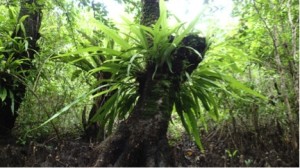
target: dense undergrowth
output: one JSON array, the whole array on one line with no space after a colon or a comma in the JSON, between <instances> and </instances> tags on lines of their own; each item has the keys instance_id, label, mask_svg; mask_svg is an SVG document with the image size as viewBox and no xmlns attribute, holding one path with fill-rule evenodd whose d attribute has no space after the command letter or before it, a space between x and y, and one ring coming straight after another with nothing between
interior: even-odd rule
<instances>
[{"instance_id":1,"label":"dense undergrowth","mask_svg":"<svg viewBox=\"0 0 300 168\"><path fill-rule=\"evenodd\" d=\"M186 74L188 88L204 85L206 93L199 96L196 103L185 104L199 107L198 111L193 113L197 119L195 123L187 122L187 126L182 125L182 117L175 114L179 110L174 108L168 132L168 137L177 166L249 166L253 167L270 166L299 166L299 71L298 67L299 59L298 25L299 21L298 2L294 0L284 1L277 0L271 1L260 0L258 1L235 1L234 15L239 18L239 23L229 30L213 27L206 35L210 45L203 61L193 75ZM26 79L21 78L27 89L11 136L0 137L0 166L92 166L90 158L92 151L100 142L94 139L87 139L82 136L85 132L83 118L89 118L89 113L95 104L95 94L108 96L103 88L92 94L86 94L99 86L111 84L112 88L123 89L119 97L115 96L112 102L121 102L119 106L112 103L108 104L108 108L101 108L94 119L99 126L101 120L106 120L104 138L108 136L129 114L135 101L122 113L123 117L118 117L119 113L112 113L112 109L124 110L122 103L135 96L136 83L134 76L141 72L135 70L144 67L144 54L151 51L145 41L141 46L129 49L131 45L139 44L138 39L142 39L153 31L149 28L141 27L124 18L125 25L114 25L107 16L107 12L101 2L93 6L86 1L76 1L78 7L71 2L50 1L44 6L43 13L49 17L44 17L40 31L41 37L37 43L40 48L32 62L35 68L29 71ZM4 55L17 50L8 51L4 48L15 42L10 36L16 24L20 5L16 2L10 4L0 3L0 81L5 81L4 73L14 76L17 81L21 79L15 65L24 60L9 61ZM186 135L186 127L199 135L204 151L200 150L194 142L195 136ZM0 102L10 98L9 90L0 84ZM124 5L132 11L132 6L140 4L136 1L123 0ZM159 45L160 30L158 25L153 37ZM115 74L110 78L103 78L103 71ZM181 21L173 31L180 34ZM222 77L219 83L215 81L216 73ZM164 38L166 44L171 45L170 38ZM144 29L144 34L135 33ZM197 86L197 80L204 82ZM213 9L213 4L207 6ZM191 92L185 92L192 97ZM148 47L149 51L141 47ZM138 55L133 53L139 51Z\"/></svg>"}]
</instances>

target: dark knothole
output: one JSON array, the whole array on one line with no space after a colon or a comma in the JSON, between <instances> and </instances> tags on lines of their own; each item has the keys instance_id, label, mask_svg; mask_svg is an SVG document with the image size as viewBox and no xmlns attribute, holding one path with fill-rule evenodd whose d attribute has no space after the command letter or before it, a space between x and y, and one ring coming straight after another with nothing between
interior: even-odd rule
<instances>
[{"instance_id":1,"label":"dark knothole","mask_svg":"<svg viewBox=\"0 0 300 168\"><path fill-rule=\"evenodd\" d=\"M172 69L173 73L170 72L167 64L163 64L159 69L158 68L156 74L160 73L165 74L166 72L170 74L170 76L176 75L174 79L182 82L186 80L185 73L186 72L190 74L196 69L199 63L203 60L205 52L207 49L206 37L199 37L199 36L195 34L191 34L183 38L183 39L176 50L171 54L173 59L172 64ZM137 72L137 80L139 84L139 94L143 90L145 82L146 82L147 76L151 76L154 71L155 64L150 64L146 69L146 71L142 72ZM174 41L174 36L170 36L169 41L170 42ZM195 52L195 50L199 53L200 53L201 56Z\"/></svg>"},{"instance_id":2,"label":"dark knothole","mask_svg":"<svg viewBox=\"0 0 300 168\"><path fill-rule=\"evenodd\" d=\"M189 73L190 74L196 69L199 63L203 60L207 47L206 38L204 37L199 37L199 36L195 34L191 34L183 38L178 48L174 51L173 56L174 59L173 64L173 72L176 74L180 74L185 71ZM201 54L201 56L198 55L194 50L195 50ZM174 36L169 39L174 40Z\"/></svg>"}]
</instances>

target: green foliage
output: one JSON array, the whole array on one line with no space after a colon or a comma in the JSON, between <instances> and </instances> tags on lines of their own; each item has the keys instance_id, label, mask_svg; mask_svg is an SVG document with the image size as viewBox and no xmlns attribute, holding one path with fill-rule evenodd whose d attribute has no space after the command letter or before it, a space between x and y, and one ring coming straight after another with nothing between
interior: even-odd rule
<instances>
[{"instance_id":1,"label":"green foliage","mask_svg":"<svg viewBox=\"0 0 300 168\"><path fill-rule=\"evenodd\" d=\"M58 136L70 132L78 134L81 132L80 119L84 107L89 108L88 99L77 103L75 107L72 106L65 115L47 125L37 130L31 130L39 126L42 122L48 119L67 104L71 102L82 93L87 91L87 79L83 75L79 74L71 81L72 72L78 70L73 66L50 62L49 57L55 53L66 50L66 46L70 46L70 34L64 20L64 16L57 16L61 19L55 18L56 14L62 12L58 9L51 9L51 3L45 3L44 15L50 17L44 17L41 31L42 37L38 42L41 51L35 55L34 59L29 61L26 54L19 54L30 50L28 46L28 41L32 37L26 37L25 33L25 28L22 22L28 18L28 16L24 16L17 20L18 7L6 7L0 6L1 11L0 22L0 103L4 102L8 98L13 100L16 98L9 88L18 88L20 83L24 84L27 89L26 95L18 112L18 116L15 127L17 133L19 137L20 142L25 142L28 138L32 139L45 138L48 136L53 136L53 132ZM29 70L23 70L21 65L26 65L28 64L35 65ZM18 33L25 35L24 37L13 37ZM15 56L23 57L21 59ZM26 72L26 78L23 77ZM11 108L14 108L13 103Z\"/></svg>"},{"instance_id":2,"label":"green foliage","mask_svg":"<svg viewBox=\"0 0 300 168\"><path fill-rule=\"evenodd\" d=\"M78 50L74 52L61 55L54 57L76 65L84 70L89 70L90 74L96 74L99 72L108 72L113 75L112 80L99 82L110 82L110 89L96 94L95 96L100 96L109 92L114 92L108 101L101 107L93 118L94 121L99 121L105 124L108 122L108 130L111 131L114 121L118 118L124 118L130 113L134 106L137 99L137 89L135 79L137 73L144 71L146 61L151 60L157 62L157 65L161 65L166 62L169 65L171 65L171 53L185 36L190 32L196 23L196 19L188 25L186 29L181 30L183 25L179 24L173 27L168 27L166 20L166 9L161 0L161 14L156 24L151 27L148 27L133 23L125 18L123 20L127 23L130 33L122 32L121 37L119 32L108 27L101 23L97 22L98 27L102 32L116 43L116 49L112 48L91 47ZM99 54L95 54L84 55L85 52L93 52L98 53L105 58L105 61L98 64L93 64L97 66L95 67L91 65L91 61L97 57L99 58ZM194 116L189 112L189 119L193 122L194 133L196 136L196 121ZM175 34L175 40L171 43L168 38L173 34ZM66 108L61 110L59 114L67 110L69 106ZM148 44L150 40L153 44L152 45ZM199 135L197 141L199 143ZM91 95L94 92L90 92Z\"/></svg>"},{"instance_id":3,"label":"green foliage","mask_svg":"<svg viewBox=\"0 0 300 168\"><path fill-rule=\"evenodd\" d=\"M21 106L19 112L19 116L16 125L17 128L23 128L16 131L19 135L19 143L25 143L29 140L35 139L36 140L42 140L51 137L59 138L67 134L79 135L82 131L82 127L80 123L82 110L90 108L89 97L84 97L84 100L77 98L89 91L89 86L85 83L85 79L83 75L79 75L76 79L71 80L72 74L74 67L66 64L50 62L46 62L41 70L42 77L35 76L35 80L27 82L27 93ZM51 117L53 118L57 117L57 112L62 109L65 110L64 114L54 120L47 122ZM45 120L47 124L40 126ZM72 103L76 99L76 104ZM69 104L72 104L67 107L64 107Z\"/></svg>"},{"instance_id":4,"label":"green foliage","mask_svg":"<svg viewBox=\"0 0 300 168\"><path fill-rule=\"evenodd\" d=\"M97 28L103 32L106 38L113 40L115 44L104 47L100 46L89 47L76 50L76 51L63 54L53 57L53 59L58 59L64 62L75 65L95 77L100 73L106 72L112 75L111 79L98 81L94 87L90 92L84 94L70 104L60 110L43 124L44 125L60 115L66 112L69 108L90 95L94 94L93 97L111 94L111 96L97 112L91 121L99 121L107 126L108 132L112 131L113 125L117 119L122 119L128 116L132 110L138 98L136 76L140 73L144 71L147 61L154 61L158 67L166 63L171 71L172 52L178 47L182 39L190 33L197 22L197 17L185 27L181 22L174 26L167 25L167 16L164 1L160 1L160 16L157 22L150 27L148 27L134 23L123 17L123 21L127 24L119 30L113 29L98 21L94 21ZM202 108L206 111L216 120L218 120L218 105L216 101L217 97L211 92L221 90L228 92L232 88L240 90L258 97L265 98L264 96L250 89L227 74L219 71L216 69L222 67L222 63L215 60L211 59L207 61L191 76L186 73L188 81L176 95L174 107L179 116L184 127L193 137L198 146L203 150L200 139L198 127L198 118L203 118L204 114ZM244 53L232 47L233 52L240 54ZM213 69L209 66L211 63L219 66ZM172 35L176 37L171 43L169 37ZM100 89L108 86L109 89L102 91ZM155 72L152 77L155 78Z\"/></svg>"},{"instance_id":5,"label":"green foliage","mask_svg":"<svg viewBox=\"0 0 300 168\"><path fill-rule=\"evenodd\" d=\"M11 82L11 85L13 85L15 84L10 81L13 77L13 79L19 80L21 71L17 69L23 62L24 59L14 59L12 54L7 58L9 59L5 59L3 54L0 56L0 60L1 64L0 69L0 76L1 74L0 81L0 103L5 101L6 98L8 98L12 100L14 100L14 98L12 92L5 83ZM14 107L13 104L11 108L15 108ZM14 86L12 86L8 86L11 88ZM14 111L13 109L11 110Z\"/></svg>"},{"instance_id":6,"label":"green foliage","mask_svg":"<svg viewBox=\"0 0 300 168\"><path fill-rule=\"evenodd\" d=\"M271 1L259 0L257 1L236 1L234 14L240 18L238 26L230 32L226 33L223 40L218 39L219 45L211 47L207 54L215 56L216 60L210 60L210 66L218 66L219 72L227 72L233 77L240 80L251 89L264 94L264 101L246 93L246 89L238 90L239 86L233 83L233 88L236 88L235 93L221 92L216 93L219 98L217 104L224 108L220 112L221 115L219 124L224 123L231 123L234 131L249 131L262 134L269 134L260 129L266 127L274 131L278 131L276 125L283 128L283 133L279 131L278 135L288 134L293 127L298 128L298 119L297 114L299 107L297 95L298 91L298 79L294 78L294 75L298 76L298 64L299 60L298 49L298 37L298 22L294 19L298 17L298 2L294 1ZM293 118L289 120L287 100L290 105ZM288 99L284 99L283 92L286 92ZM214 58L208 56L206 61ZM248 166L253 160L248 160ZM296 31L296 36L291 32ZM293 49L298 51L293 53ZM290 133L290 138L294 133ZM292 126L287 123L293 123Z\"/></svg>"},{"instance_id":7,"label":"green foliage","mask_svg":"<svg viewBox=\"0 0 300 168\"><path fill-rule=\"evenodd\" d=\"M185 129L182 124L181 120L177 113L175 112L175 108L173 108L173 111L171 115L171 119L168 130L167 135L169 141L171 145L176 144L181 138L185 131Z\"/></svg>"},{"instance_id":8,"label":"green foliage","mask_svg":"<svg viewBox=\"0 0 300 168\"><path fill-rule=\"evenodd\" d=\"M231 151L226 149L225 152L229 157L230 159L234 158L237 154L238 150L235 150L231 152Z\"/></svg>"},{"instance_id":9,"label":"green foliage","mask_svg":"<svg viewBox=\"0 0 300 168\"><path fill-rule=\"evenodd\" d=\"M33 61L38 71L31 76L28 86L30 90L20 111L23 121L18 124L26 130L21 133L31 131L27 136L34 136L38 133L47 134L52 131L49 123L54 122L61 131L81 122L78 116L83 110L84 105L88 109L91 105L90 101L99 96L111 95L105 104L99 108L92 120L101 122L106 125L107 131L111 132L116 121L127 117L132 111L138 99L136 76L145 71L146 63L153 62L158 66L167 64L172 71L172 54L180 45L181 40L192 32L199 18L200 14L189 24L178 23L172 26L167 24L168 17L164 1L160 0L160 17L156 23L148 27L136 23L127 18L122 18L124 23L115 27L107 17L107 12L103 4L98 3L95 7L89 7L91 1L83 0L75 3L59 1L48 2L44 11L43 23L40 31L42 38L38 41L41 51ZM175 95L173 112L177 114L182 124L179 129L185 128L187 132L193 136L196 143L202 149L199 128L200 123L207 131L211 120L218 124L236 118L251 120L252 114L249 110L253 103L259 106L258 111L261 121L271 122L270 120L278 121L286 126L287 122L285 112L286 106L274 87L274 82L280 82L280 75L277 70L272 39L274 33L270 33L250 1L244 1L236 9L235 14L241 17L239 27L228 33L221 30L215 30L215 36L207 37L210 44L209 48L201 65L191 75L186 74L187 81L181 86L181 90ZM7 59L0 53L0 80L5 80L3 73L18 77L21 72L16 68L27 59L16 59L10 54L28 50L27 38L9 38L16 24L18 31L25 32L22 22L26 16L17 21L16 16L17 10L13 7L7 8L0 5L0 52L10 53ZM257 2L260 13L269 26L278 25L280 43L279 52L282 56L282 67L286 73L292 71L289 65L298 66L298 54L292 55L289 51L293 50L289 42L293 40L290 31L283 29L289 27L289 9L279 5L272 0L273 5L268 5L268 1L261 0ZM297 92L292 89L294 78L287 73L288 95L290 101L295 100ZM0 102L12 95L8 89L0 87ZM292 0L291 5L292 21L297 19L297 2ZM267 101L271 95L275 95L276 106L269 105ZM102 73L111 73L110 79L99 79ZM130 9L138 1L126 1ZM40 121L29 127L28 124L36 120ZM180 136L173 130L172 134L176 137ZM174 40L170 42L170 36L175 36ZM200 56L193 48L188 48ZM291 106L295 112L297 105ZM38 127L42 131L32 130ZM230 109L234 115L229 114ZM155 73L151 76L156 77ZM179 123L176 119L175 124ZM273 11L282 11L277 13Z\"/></svg>"},{"instance_id":10,"label":"green foliage","mask_svg":"<svg viewBox=\"0 0 300 168\"><path fill-rule=\"evenodd\" d=\"M28 75L28 69L23 69L24 65L28 65L30 64L29 60L24 53L28 51L28 38L26 37L26 33L25 28L23 24L24 20L29 16L27 15L23 16L17 21L14 8L9 8L5 10L4 16L7 15L10 17L4 18L0 18L0 20L8 25L4 25L0 24L0 74L0 103L2 107L7 102L6 99L10 99L11 103L11 110L14 114L16 112L15 105L15 100L19 95L14 92L20 88L20 83L25 84L27 79L24 79L24 74L27 73ZM14 27L15 32L10 31L7 29L13 27L13 23L17 25ZM19 32L25 36L21 37L16 36L16 35Z\"/></svg>"}]
</instances>

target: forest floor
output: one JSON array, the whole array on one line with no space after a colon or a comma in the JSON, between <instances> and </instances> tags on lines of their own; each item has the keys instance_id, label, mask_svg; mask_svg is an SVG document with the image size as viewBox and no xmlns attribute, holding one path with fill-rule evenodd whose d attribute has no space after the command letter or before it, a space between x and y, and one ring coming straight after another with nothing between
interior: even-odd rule
<instances>
[{"instance_id":1,"label":"forest floor","mask_svg":"<svg viewBox=\"0 0 300 168\"><path fill-rule=\"evenodd\" d=\"M261 128L259 134L247 131L239 131L233 132L227 127L222 127L202 134L202 142L206 153L202 153L189 138L186 134L172 146L176 166L211 167L238 167L242 166L253 167L299 167L299 149L293 151L291 145L288 139L279 134L278 130L271 127L267 127ZM69 136L64 136L63 140L58 141L56 138L50 138L37 142L31 142L25 145L20 145L16 144L14 139L0 139L0 166L41 166L45 167L56 166L89 166L92 151L98 143L89 143L80 138Z\"/></svg>"}]
</instances>

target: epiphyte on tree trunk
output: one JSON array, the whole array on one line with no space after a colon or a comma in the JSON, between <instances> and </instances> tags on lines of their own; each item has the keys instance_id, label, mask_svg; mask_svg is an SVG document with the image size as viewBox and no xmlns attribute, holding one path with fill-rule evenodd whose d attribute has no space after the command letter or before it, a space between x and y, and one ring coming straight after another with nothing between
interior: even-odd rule
<instances>
[{"instance_id":1,"label":"epiphyte on tree trunk","mask_svg":"<svg viewBox=\"0 0 300 168\"><path fill-rule=\"evenodd\" d=\"M174 51L173 56L174 59L173 64L173 70L176 74L180 74L180 73L185 71L189 73L190 74L196 69L199 63L203 60L207 47L206 38L204 37L199 37L199 36L195 34L191 34L183 38L178 48ZM170 42L172 42L174 38L172 35L170 38Z\"/></svg>"}]
</instances>

